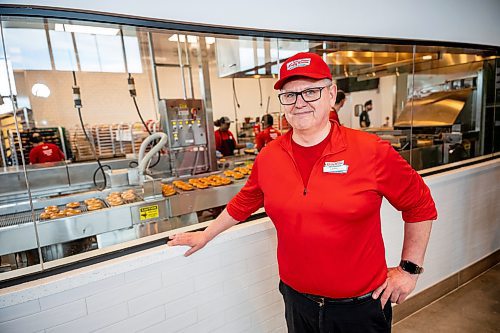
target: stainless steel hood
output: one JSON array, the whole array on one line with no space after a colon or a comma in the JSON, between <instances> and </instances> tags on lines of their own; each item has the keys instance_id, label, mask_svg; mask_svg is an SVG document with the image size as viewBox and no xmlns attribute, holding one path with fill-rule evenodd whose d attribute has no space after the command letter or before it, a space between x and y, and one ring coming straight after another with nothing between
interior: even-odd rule
<instances>
[{"instance_id":1,"label":"stainless steel hood","mask_svg":"<svg viewBox=\"0 0 500 333\"><path fill-rule=\"evenodd\" d=\"M450 126L456 123L457 119L462 111L467 100L474 90L470 88L465 89L439 92L437 92L422 98L407 102L405 106L394 125L394 127L409 127L413 124L414 127L427 127Z\"/></svg>"}]
</instances>

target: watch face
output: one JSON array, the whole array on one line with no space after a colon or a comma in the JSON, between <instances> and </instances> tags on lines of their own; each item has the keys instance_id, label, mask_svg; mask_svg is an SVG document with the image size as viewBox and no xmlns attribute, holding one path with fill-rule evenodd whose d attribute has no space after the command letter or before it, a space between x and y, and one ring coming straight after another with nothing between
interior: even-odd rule
<instances>
[{"instance_id":1,"label":"watch face","mask_svg":"<svg viewBox=\"0 0 500 333\"><path fill-rule=\"evenodd\" d=\"M404 260L403 259L400 263L400 267L405 271L411 274L419 274L423 272L423 268L410 261Z\"/></svg>"}]
</instances>

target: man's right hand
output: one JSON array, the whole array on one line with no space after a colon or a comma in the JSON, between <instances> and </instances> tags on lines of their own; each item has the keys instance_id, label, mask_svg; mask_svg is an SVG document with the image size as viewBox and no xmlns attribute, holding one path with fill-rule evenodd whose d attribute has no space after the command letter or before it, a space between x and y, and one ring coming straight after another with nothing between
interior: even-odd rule
<instances>
[{"instance_id":1,"label":"man's right hand","mask_svg":"<svg viewBox=\"0 0 500 333\"><path fill-rule=\"evenodd\" d=\"M204 247L208 243L208 239L203 231L195 232L183 233L171 236L171 240L167 242L167 246L174 246L183 245L192 247L183 255L187 257Z\"/></svg>"}]
</instances>

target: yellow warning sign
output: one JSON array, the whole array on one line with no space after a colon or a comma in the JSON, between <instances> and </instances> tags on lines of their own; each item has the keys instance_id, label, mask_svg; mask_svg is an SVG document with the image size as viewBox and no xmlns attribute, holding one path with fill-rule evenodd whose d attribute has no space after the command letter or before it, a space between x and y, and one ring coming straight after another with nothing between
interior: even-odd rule
<instances>
[{"instance_id":1,"label":"yellow warning sign","mask_svg":"<svg viewBox=\"0 0 500 333\"><path fill-rule=\"evenodd\" d=\"M140 207L140 219L141 221L151 219L160 217L159 216L159 209L158 205L154 205L150 206Z\"/></svg>"}]
</instances>

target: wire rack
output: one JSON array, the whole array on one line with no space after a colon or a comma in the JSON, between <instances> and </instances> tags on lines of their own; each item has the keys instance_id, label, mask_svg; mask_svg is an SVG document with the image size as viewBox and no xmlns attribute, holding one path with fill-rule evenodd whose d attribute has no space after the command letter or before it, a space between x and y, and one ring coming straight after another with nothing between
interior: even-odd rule
<instances>
[{"instance_id":1,"label":"wire rack","mask_svg":"<svg viewBox=\"0 0 500 333\"><path fill-rule=\"evenodd\" d=\"M86 131L91 141L94 145L96 150L96 154L101 158L108 158L122 156L129 154L138 154L141 143L148 134L141 123L121 123L119 124L111 124L85 125ZM71 146L75 156L75 161L81 161L94 159L92 151L91 145L86 138L83 131L79 126L75 126L71 131ZM155 129L158 126L154 124L152 125Z\"/></svg>"},{"instance_id":2,"label":"wire rack","mask_svg":"<svg viewBox=\"0 0 500 333\"><path fill-rule=\"evenodd\" d=\"M27 223L33 223L31 211L25 211L21 212L4 215L0 215L0 228L19 225ZM80 202L80 206L76 209L82 210L80 215L89 212L86 205L82 202ZM34 211L36 221L41 221L40 214L46 210L44 209L38 209ZM103 208L110 207L103 199L99 199L103 203ZM65 204L56 206L61 210L66 208ZM77 214L73 216L78 216Z\"/></svg>"}]
</instances>

